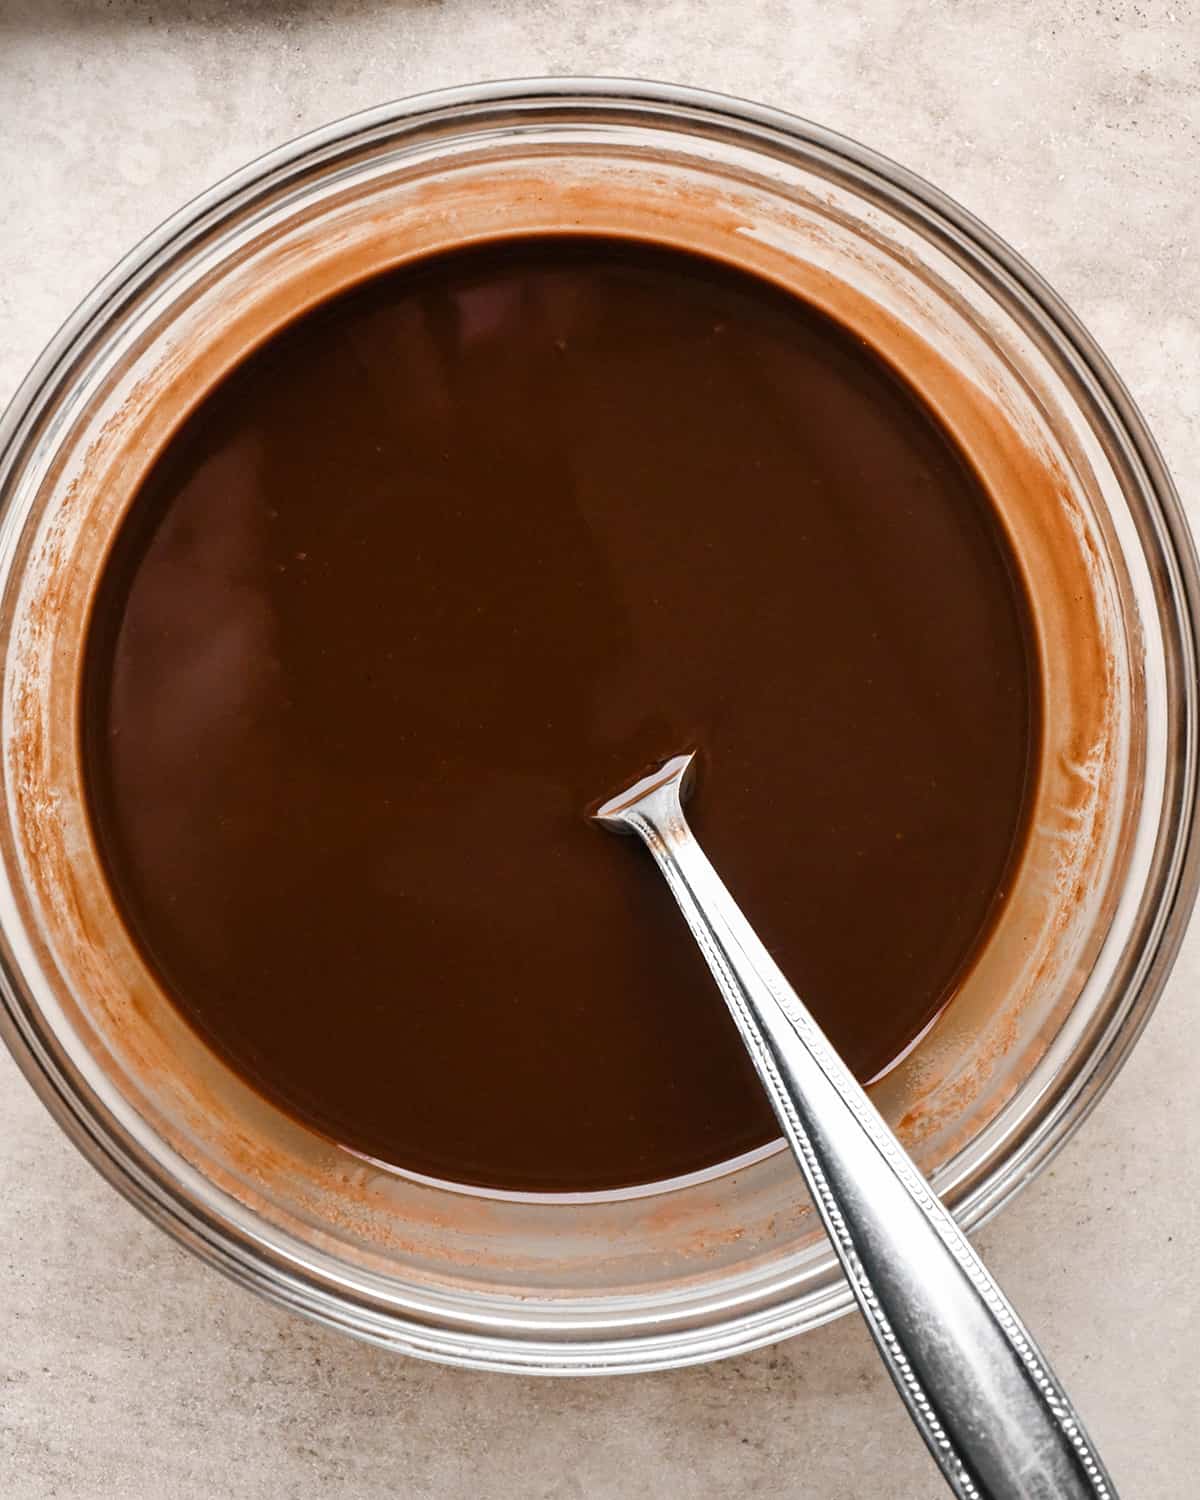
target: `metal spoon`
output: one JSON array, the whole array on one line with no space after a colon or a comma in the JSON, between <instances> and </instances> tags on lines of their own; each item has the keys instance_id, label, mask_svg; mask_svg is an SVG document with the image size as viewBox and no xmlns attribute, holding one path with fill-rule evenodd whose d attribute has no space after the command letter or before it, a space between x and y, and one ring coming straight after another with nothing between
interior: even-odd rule
<instances>
[{"instance_id":1,"label":"metal spoon","mask_svg":"<svg viewBox=\"0 0 1200 1500\"><path fill-rule=\"evenodd\" d=\"M757 1069L885 1365L951 1489L966 1500L1115 1500L1116 1491L1073 1408L1040 1351L966 1239L784 978L698 844L681 810L693 773L693 755L681 755L604 804L594 815L606 827L639 835L651 851L699 945Z\"/></svg>"}]
</instances>

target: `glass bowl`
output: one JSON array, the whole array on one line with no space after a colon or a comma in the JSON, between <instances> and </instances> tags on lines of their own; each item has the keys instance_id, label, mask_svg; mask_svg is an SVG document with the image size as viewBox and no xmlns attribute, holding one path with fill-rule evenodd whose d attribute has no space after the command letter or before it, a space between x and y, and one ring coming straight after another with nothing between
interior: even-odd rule
<instances>
[{"instance_id":1,"label":"glass bowl","mask_svg":"<svg viewBox=\"0 0 1200 1500\"><path fill-rule=\"evenodd\" d=\"M777 1144L695 1176L610 1195L487 1194L380 1168L312 1134L247 1089L175 1014L123 929L92 842L79 768L79 660L97 577L139 479L167 436L225 371L302 309L378 271L444 246L511 234L600 232L674 243L745 266L831 311L896 367L953 432L991 491L1031 597L1043 683L1043 735L1030 840L1000 919L955 999L873 1095L964 1224L977 1225L1029 1180L1086 1116L1134 1044L1169 971L1196 890L1196 563L1177 500L1150 435L1110 366L1068 310L1012 251L953 203L893 163L819 127L766 109L685 89L595 79L477 86L393 104L320 130L263 158L196 200L133 251L88 298L43 354L0 426L0 639L3 651L4 814L0 826L3 1033L17 1060L72 1139L118 1189L197 1254L248 1286L330 1324L416 1355L493 1369L572 1373L661 1368L716 1358L802 1331L845 1311L851 1300L786 1152Z\"/></svg>"}]
</instances>

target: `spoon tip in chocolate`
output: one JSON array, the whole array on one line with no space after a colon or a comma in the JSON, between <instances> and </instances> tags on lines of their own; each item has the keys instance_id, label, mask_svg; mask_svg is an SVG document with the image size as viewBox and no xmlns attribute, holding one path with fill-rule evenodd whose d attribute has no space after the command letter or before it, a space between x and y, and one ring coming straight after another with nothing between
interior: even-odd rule
<instances>
[{"instance_id":1,"label":"spoon tip in chocolate","mask_svg":"<svg viewBox=\"0 0 1200 1500\"><path fill-rule=\"evenodd\" d=\"M686 801L694 789L696 774L696 751L689 751L669 759L599 806L591 815L593 819L612 832L626 834L633 832L627 820L630 813L650 796L674 783L681 803Z\"/></svg>"}]
</instances>

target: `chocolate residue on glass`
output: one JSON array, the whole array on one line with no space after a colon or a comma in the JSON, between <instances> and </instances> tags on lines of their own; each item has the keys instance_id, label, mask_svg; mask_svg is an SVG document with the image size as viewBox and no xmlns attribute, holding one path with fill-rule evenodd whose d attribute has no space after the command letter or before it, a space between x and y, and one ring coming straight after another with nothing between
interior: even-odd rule
<instances>
[{"instance_id":1,"label":"chocolate residue on glass","mask_svg":"<svg viewBox=\"0 0 1200 1500\"><path fill-rule=\"evenodd\" d=\"M242 1075L306 1122L367 1155L439 1177L511 1189L590 1190L650 1181L710 1165L775 1137L774 1121L701 959L648 860L588 823L587 809L642 767L695 744L705 759L690 816L734 894L858 1075L872 1077L906 1048L952 991L986 931L1020 840L1037 729L1025 607L985 493L952 445L899 381L845 331L773 286L698 257L620 241L543 238L442 255L383 277L309 314L254 355L204 402L157 459L120 537L97 600L84 681L86 772L99 844L129 926L183 1012Z\"/></svg>"}]
</instances>

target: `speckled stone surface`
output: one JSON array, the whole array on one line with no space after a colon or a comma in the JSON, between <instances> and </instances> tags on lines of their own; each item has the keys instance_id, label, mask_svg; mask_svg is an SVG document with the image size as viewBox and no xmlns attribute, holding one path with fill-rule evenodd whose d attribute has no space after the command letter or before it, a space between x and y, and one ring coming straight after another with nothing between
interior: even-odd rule
<instances>
[{"instance_id":1,"label":"speckled stone surface","mask_svg":"<svg viewBox=\"0 0 1200 1500\"><path fill-rule=\"evenodd\" d=\"M1035 0L879 0L838 5L806 0L244 0L0 0L0 401L6 400L54 327L116 258L181 202L254 155L318 123L405 93L486 77L576 72L665 78L737 93L808 115L887 152L949 191L1026 253L1099 336L1149 417L1194 517L1200 518L1200 11L1190 0L1045 5ZM550 1497L620 1500L732 1496L910 1500L943 1492L856 1319L775 1348L702 1370L585 1382L550 1382L445 1371L357 1345L263 1304L200 1266L127 1207L72 1150L6 1057L0 1057L0 1491L10 1500L253 1500ZM1153 1023L1114 1089L1053 1167L978 1237L983 1251L1056 1362L1126 1495L1156 1500L1195 1494L1200 1466L1200 1090L1199 939L1191 937Z\"/></svg>"}]
</instances>

